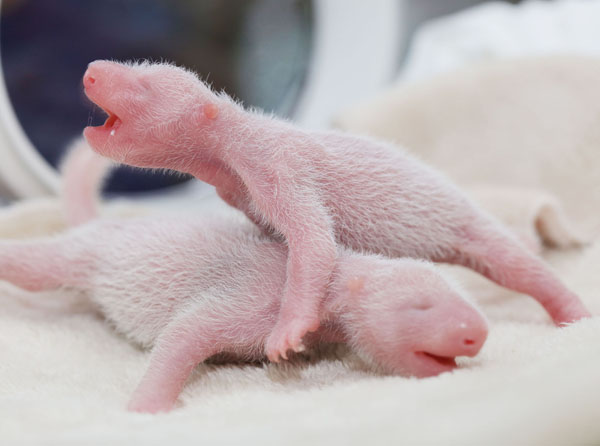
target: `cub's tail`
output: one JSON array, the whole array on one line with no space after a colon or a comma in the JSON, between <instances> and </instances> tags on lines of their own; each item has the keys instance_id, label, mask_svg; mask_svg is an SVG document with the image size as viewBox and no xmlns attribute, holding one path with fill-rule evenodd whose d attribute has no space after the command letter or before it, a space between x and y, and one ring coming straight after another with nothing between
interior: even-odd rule
<instances>
[{"instance_id":1,"label":"cub's tail","mask_svg":"<svg viewBox=\"0 0 600 446\"><path fill-rule=\"evenodd\" d=\"M62 176L62 197L67 223L72 226L83 224L97 217L99 213L100 194L106 179L112 170L113 164L110 160L95 153L82 137L70 145L62 161L60 169Z\"/></svg>"}]
</instances>

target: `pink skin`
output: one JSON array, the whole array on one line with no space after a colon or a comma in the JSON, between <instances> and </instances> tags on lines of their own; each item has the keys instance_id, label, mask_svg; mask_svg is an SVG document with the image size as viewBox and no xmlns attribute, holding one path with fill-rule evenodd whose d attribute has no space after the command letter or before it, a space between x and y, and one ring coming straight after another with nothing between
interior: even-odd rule
<instances>
[{"instance_id":1,"label":"pink skin","mask_svg":"<svg viewBox=\"0 0 600 446\"><path fill-rule=\"evenodd\" d=\"M64 202L65 216L69 225L77 225L88 221L97 216L98 210L99 192L106 176L110 171L110 160L100 156L93 152L83 140L78 140L72 146L68 155L63 160L61 171L63 172L61 196Z\"/></svg>"},{"instance_id":2,"label":"pink skin","mask_svg":"<svg viewBox=\"0 0 600 446\"><path fill-rule=\"evenodd\" d=\"M98 220L71 230L56 237L32 241L5 241L0 244L0 278L26 289L37 291L61 287L83 293L99 308L118 330L143 346L153 347L149 366L128 406L129 410L154 413L171 409L193 368L208 357L221 352L228 352L245 359L263 358L264 345L274 326L286 278L285 263L288 253L285 245L255 232L250 223L243 225L227 221L186 222L179 219L140 218L120 221ZM313 336L313 342L347 342L361 355L388 373L426 377L453 370L456 356L475 356L487 337L487 323L481 315L432 265L422 261L362 255L342 250L323 301L320 330Z\"/></svg>"},{"instance_id":3,"label":"pink skin","mask_svg":"<svg viewBox=\"0 0 600 446\"><path fill-rule=\"evenodd\" d=\"M55 237L26 242L6 241L0 244L0 277L28 290L37 291L62 287L86 296L99 308L118 330L136 342L152 349L149 367L129 403L129 410L154 413L171 410L193 367L212 355L225 352L247 359L262 359L266 340L277 322L276 314L286 281L285 260L289 253L285 245L261 234L254 225L230 220L183 221L179 219L140 218L120 221L96 220ZM433 376L456 368L455 356L476 356L487 336L487 324L483 317L433 265L422 261L362 255L341 249L323 301L320 329L307 340L311 344L322 342L347 342L363 357L386 372L421 377ZM97 215L98 188L109 169L104 161L92 156L85 144L76 144L63 165L63 179L66 210L74 224L84 223Z\"/></svg>"},{"instance_id":4,"label":"pink skin","mask_svg":"<svg viewBox=\"0 0 600 446\"><path fill-rule=\"evenodd\" d=\"M95 151L117 161L141 167L168 168L189 173L214 186L222 199L244 212L267 233L285 240L289 248L285 289L277 322L266 344L267 355L272 360L285 357L287 349L300 350L302 337L319 326L319 305L335 265L337 243L357 251L378 253L393 257L412 257L459 264L472 268L499 284L516 291L528 294L542 304L557 325L591 316L577 296L566 288L548 267L495 221L472 203L453 185L437 172L393 146L370 139L337 132L310 132L259 113L246 111L226 96L214 93L192 73L168 64L122 64L98 60L89 65L83 80L86 96L110 114L104 126L85 128L84 136Z\"/></svg>"}]
</instances>

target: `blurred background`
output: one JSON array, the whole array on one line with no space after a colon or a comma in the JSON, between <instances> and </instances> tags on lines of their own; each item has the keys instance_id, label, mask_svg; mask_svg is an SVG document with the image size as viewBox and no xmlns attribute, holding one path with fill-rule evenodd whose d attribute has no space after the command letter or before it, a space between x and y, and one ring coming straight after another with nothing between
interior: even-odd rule
<instances>
[{"instance_id":1,"label":"blurred background","mask_svg":"<svg viewBox=\"0 0 600 446\"><path fill-rule=\"evenodd\" d=\"M89 124L101 124L106 117L84 97L80 80L88 63L96 59L170 61L191 68L218 90L222 89L248 106L254 106L312 128L327 128L335 113L395 82L409 82L481 60L565 50L599 54L600 13L598 0L528 1L430 0L213 0L101 0L92 2L77 0L2 0L0 14L0 201L57 193L58 181L55 169L67 145ZM121 168L112 179L107 189L116 194L157 194L182 190L197 193L204 189L183 176Z\"/></svg>"}]
</instances>

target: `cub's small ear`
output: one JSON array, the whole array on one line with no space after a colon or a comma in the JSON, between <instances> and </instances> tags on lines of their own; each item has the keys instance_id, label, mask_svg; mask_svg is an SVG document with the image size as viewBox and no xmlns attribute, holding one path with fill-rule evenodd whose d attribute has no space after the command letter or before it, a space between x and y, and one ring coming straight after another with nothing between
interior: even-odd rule
<instances>
[{"instance_id":1,"label":"cub's small ear","mask_svg":"<svg viewBox=\"0 0 600 446\"><path fill-rule=\"evenodd\" d=\"M220 113L219 107L216 104L208 102L210 103L199 104L194 107L192 113L192 119L194 122L203 123L205 124L209 121L215 121L218 117Z\"/></svg>"},{"instance_id":2,"label":"cub's small ear","mask_svg":"<svg viewBox=\"0 0 600 446\"><path fill-rule=\"evenodd\" d=\"M357 276L349 279L346 284L348 290L351 294L355 294L358 293L363 290L366 280L365 276Z\"/></svg>"},{"instance_id":3,"label":"cub's small ear","mask_svg":"<svg viewBox=\"0 0 600 446\"><path fill-rule=\"evenodd\" d=\"M204 117L210 120L216 120L219 114L219 110L218 106L212 103L207 103L202 106L202 109Z\"/></svg>"}]
</instances>

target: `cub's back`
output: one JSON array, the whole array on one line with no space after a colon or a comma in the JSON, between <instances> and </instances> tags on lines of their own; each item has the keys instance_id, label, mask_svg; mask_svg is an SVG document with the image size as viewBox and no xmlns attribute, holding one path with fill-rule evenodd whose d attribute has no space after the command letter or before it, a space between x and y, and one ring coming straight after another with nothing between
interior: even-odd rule
<instances>
[{"instance_id":1,"label":"cub's back","mask_svg":"<svg viewBox=\"0 0 600 446\"><path fill-rule=\"evenodd\" d=\"M322 162L322 174L319 179L327 206L334 211L334 223L338 240L343 244L357 250L365 250L395 256L437 256L440 245L454 243L457 233L473 217L470 204L454 185L441 174L393 145L363 137L336 132L322 134L322 143L326 144L328 156Z\"/></svg>"},{"instance_id":2,"label":"cub's back","mask_svg":"<svg viewBox=\"0 0 600 446\"><path fill-rule=\"evenodd\" d=\"M90 282L90 297L119 331L145 346L149 346L174 316L192 307L221 308L225 314L227 307L241 305L258 311L277 295L277 288L284 285L270 276L276 276L277 265L285 263L285 254L265 243L254 232L242 227L228 227L227 223L210 224L197 219L190 221L173 218L145 218L122 220L100 220L81 233L93 247L89 252L94 258L94 268ZM274 269L273 274L266 278L267 269Z\"/></svg>"}]
</instances>

